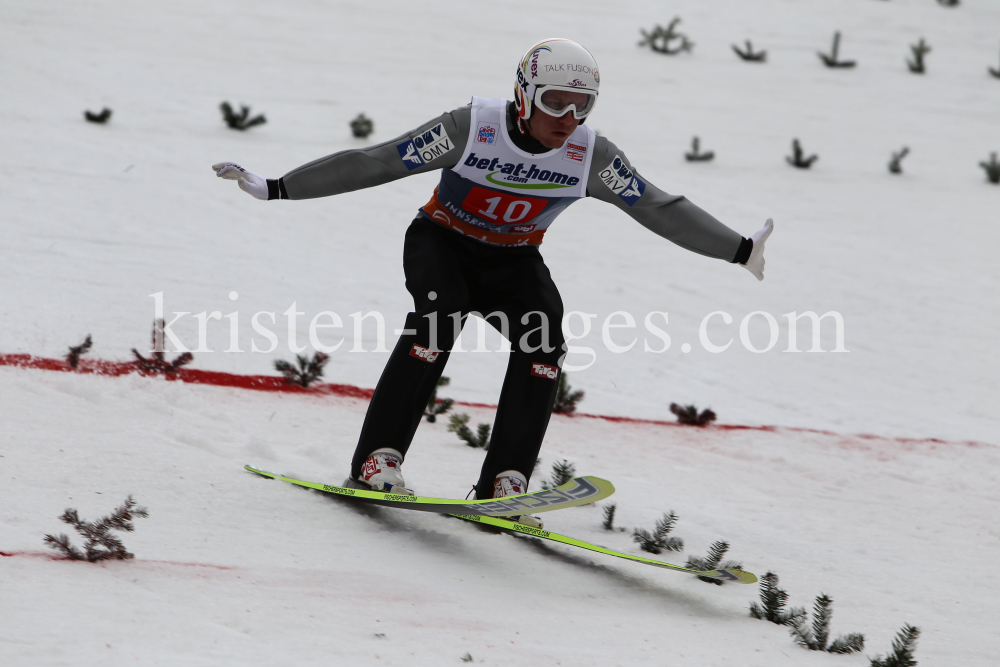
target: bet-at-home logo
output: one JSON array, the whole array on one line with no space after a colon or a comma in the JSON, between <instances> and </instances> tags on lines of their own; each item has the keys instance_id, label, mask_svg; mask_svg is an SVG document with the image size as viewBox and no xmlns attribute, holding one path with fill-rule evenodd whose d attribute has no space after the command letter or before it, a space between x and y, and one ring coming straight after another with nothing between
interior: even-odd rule
<instances>
[{"instance_id":1,"label":"bet-at-home logo","mask_svg":"<svg viewBox=\"0 0 1000 667\"><path fill-rule=\"evenodd\" d=\"M397 145L397 150L406 168L411 171L426 164L451 151L454 147L444 128L442 122L411 140Z\"/></svg>"},{"instance_id":2,"label":"bet-at-home logo","mask_svg":"<svg viewBox=\"0 0 1000 667\"><path fill-rule=\"evenodd\" d=\"M630 207L643 195L646 186L626 165L619 155L616 155L612 162L598 174L602 181Z\"/></svg>"},{"instance_id":3,"label":"bet-at-home logo","mask_svg":"<svg viewBox=\"0 0 1000 667\"><path fill-rule=\"evenodd\" d=\"M471 152L463 164L467 167L490 172L484 176L485 180L492 184L507 188L539 190L558 189L576 186L581 180L577 177L547 169L539 169L538 165L532 163L526 168L524 163L502 163L499 158L481 158Z\"/></svg>"}]
</instances>

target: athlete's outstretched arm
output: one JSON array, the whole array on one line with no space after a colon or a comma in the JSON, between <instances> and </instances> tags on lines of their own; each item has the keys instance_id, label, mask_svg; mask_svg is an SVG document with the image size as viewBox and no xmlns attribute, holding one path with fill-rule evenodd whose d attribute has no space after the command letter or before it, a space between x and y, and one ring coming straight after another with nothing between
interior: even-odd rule
<instances>
[{"instance_id":1,"label":"athlete's outstretched arm","mask_svg":"<svg viewBox=\"0 0 1000 667\"><path fill-rule=\"evenodd\" d=\"M240 187L259 199L307 199L334 195L375 186L402 178L409 175L455 166L463 152L468 137L471 114L469 105L443 114L405 134L384 143L361 149L349 149L316 160L292 170L279 179L265 179L232 163L226 162L212 165L218 176L239 181Z\"/></svg>"},{"instance_id":2,"label":"athlete's outstretched arm","mask_svg":"<svg viewBox=\"0 0 1000 667\"><path fill-rule=\"evenodd\" d=\"M743 265L761 280L763 275L763 246L772 225L770 221L754 236L759 246L754 249L754 241L742 236L682 196L666 194L637 173L623 152L613 142L598 136L588 180L588 195L613 204L651 231L690 251Z\"/></svg>"}]
</instances>

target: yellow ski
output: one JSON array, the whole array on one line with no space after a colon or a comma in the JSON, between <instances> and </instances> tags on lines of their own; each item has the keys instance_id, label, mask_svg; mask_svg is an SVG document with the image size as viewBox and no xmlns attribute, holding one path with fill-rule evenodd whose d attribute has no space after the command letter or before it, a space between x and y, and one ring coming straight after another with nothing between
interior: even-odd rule
<instances>
[{"instance_id":1,"label":"yellow ski","mask_svg":"<svg viewBox=\"0 0 1000 667\"><path fill-rule=\"evenodd\" d=\"M757 577L752 573L737 569L719 569L708 571L696 570L652 559L616 551L594 544L563 535L513 522L511 520L499 519L487 516L452 514L457 518L497 527L510 532L518 533L553 541L636 562L704 577L743 584L752 584L758 581Z\"/></svg>"},{"instance_id":2,"label":"yellow ski","mask_svg":"<svg viewBox=\"0 0 1000 667\"><path fill-rule=\"evenodd\" d=\"M609 481L589 476L574 478L565 484L555 488L498 499L480 500L460 500L393 494L304 481L263 470L247 464L244 469L255 474L336 495L353 498L373 504L444 514L460 514L486 516L508 516L550 511L592 503L605 499L614 493L614 487Z\"/></svg>"}]
</instances>

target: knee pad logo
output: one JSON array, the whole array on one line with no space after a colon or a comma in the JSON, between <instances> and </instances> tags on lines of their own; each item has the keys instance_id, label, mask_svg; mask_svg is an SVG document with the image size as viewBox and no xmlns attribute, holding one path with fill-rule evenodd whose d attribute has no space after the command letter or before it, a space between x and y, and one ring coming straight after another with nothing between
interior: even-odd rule
<instances>
[{"instance_id":1,"label":"knee pad logo","mask_svg":"<svg viewBox=\"0 0 1000 667\"><path fill-rule=\"evenodd\" d=\"M557 380L559 369L554 366L538 363L532 363L531 374L533 376L545 378L552 380Z\"/></svg>"},{"instance_id":2,"label":"knee pad logo","mask_svg":"<svg viewBox=\"0 0 1000 667\"><path fill-rule=\"evenodd\" d=\"M434 363L441 352L436 352L414 343L408 355L429 363Z\"/></svg>"}]
</instances>

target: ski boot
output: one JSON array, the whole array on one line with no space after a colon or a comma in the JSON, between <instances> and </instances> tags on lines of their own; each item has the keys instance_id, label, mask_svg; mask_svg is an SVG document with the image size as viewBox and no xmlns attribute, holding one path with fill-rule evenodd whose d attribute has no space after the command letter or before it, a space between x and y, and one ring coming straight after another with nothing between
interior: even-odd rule
<instances>
[{"instance_id":1,"label":"ski boot","mask_svg":"<svg viewBox=\"0 0 1000 667\"><path fill-rule=\"evenodd\" d=\"M509 470L498 474L494 482L493 498L500 498L527 493L527 483L519 471ZM541 530L544 526L541 518L537 516L524 514L511 516L499 516L495 518L508 520Z\"/></svg>"},{"instance_id":2,"label":"ski boot","mask_svg":"<svg viewBox=\"0 0 1000 667\"><path fill-rule=\"evenodd\" d=\"M414 491L406 487L401 471L402 455L397 450L390 448L381 448L376 450L367 458L357 479L349 477L344 483L344 487L366 490L371 490L394 494L414 496Z\"/></svg>"}]
</instances>

